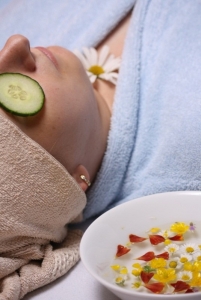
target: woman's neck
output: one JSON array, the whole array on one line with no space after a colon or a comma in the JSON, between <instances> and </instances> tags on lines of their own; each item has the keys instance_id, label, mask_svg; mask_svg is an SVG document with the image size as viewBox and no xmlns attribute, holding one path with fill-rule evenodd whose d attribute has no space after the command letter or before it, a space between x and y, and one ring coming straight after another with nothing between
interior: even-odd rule
<instances>
[{"instance_id":1,"label":"woman's neck","mask_svg":"<svg viewBox=\"0 0 201 300\"><path fill-rule=\"evenodd\" d=\"M120 57L122 56L125 39L127 32L131 16L130 12L119 24L97 47L98 53L104 45L109 45L111 54L114 54L115 57ZM94 83L94 87L97 91L102 97L105 101L111 113L114 99L115 90L116 86L109 82L99 79Z\"/></svg>"}]
</instances>

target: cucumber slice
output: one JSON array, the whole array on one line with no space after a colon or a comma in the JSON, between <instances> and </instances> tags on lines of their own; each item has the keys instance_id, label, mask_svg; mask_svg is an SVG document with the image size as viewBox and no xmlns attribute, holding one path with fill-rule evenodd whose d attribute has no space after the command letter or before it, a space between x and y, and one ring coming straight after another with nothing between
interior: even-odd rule
<instances>
[{"instance_id":1,"label":"cucumber slice","mask_svg":"<svg viewBox=\"0 0 201 300\"><path fill-rule=\"evenodd\" d=\"M44 92L42 88L38 82L28 76L18 73L2 73L0 76L0 106L11 113L20 116L31 116L37 114L42 108L44 104L45 96Z\"/></svg>"}]
</instances>

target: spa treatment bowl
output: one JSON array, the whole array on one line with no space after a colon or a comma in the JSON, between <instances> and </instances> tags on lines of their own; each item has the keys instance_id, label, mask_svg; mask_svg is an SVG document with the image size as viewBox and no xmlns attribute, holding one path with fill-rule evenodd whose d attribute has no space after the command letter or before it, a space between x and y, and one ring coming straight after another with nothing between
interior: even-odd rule
<instances>
[{"instance_id":1,"label":"spa treatment bowl","mask_svg":"<svg viewBox=\"0 0 201 300\"><path fill-rule=\"evenodd\" d=\"M201 299L201 191L187 192L173 192L157 194L135 199L118 206L108 211L95 220L88 228L85 232L81 241L80 250L81 260L88 271L104 286L122 300L188 300Z\"/></svg>"}]
</instances>

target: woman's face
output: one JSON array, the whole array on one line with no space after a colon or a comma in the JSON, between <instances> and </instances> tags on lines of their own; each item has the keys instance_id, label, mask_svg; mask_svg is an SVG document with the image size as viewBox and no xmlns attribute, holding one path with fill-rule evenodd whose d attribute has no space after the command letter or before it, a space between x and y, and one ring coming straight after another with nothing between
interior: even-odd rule
<instances>
[{"instance_id":1,"label":"woman's face","mask_svg":"<svg viewBox=\"0 0 201 300\"><path fill-rule=\"evenodd\" d=\"M14 35L8 39L4 47L0 52L0 73L9 72L21 73L29 76L39 82L43 89L45 94L45 104L43 108L37 115L30 117L20 117L14 116L1 110L1 113L4 114L20 127L23 131L42 146L64 165L70 172L73 172L74 165L83 164L89 164L91 152L99 151L97 164L99 164L106 147L107 132L109 128L109 115L106 108L100 102L90 83L85 71L77 57L69 51L61 47L55 46L44 48L42 47L30 48L29 41L24 37L20 35ZM106 113L108 120L104 120ZM91 157L92 160L96 158Z\"/></svg>"}]
</instances>

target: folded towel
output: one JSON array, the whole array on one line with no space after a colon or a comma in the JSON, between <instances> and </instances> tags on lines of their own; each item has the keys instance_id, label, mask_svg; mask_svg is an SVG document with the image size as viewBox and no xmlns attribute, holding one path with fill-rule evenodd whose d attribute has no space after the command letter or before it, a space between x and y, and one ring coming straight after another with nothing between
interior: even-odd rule
<instances>
[{"instance_id":1,"label":"folded towel","mask_svg":"<svg viewBox=\"0 0 201 300\"><path fill-rule=\"evenodd\" d=\"M41 147L22 132L18 127L1 115L0 116L0 212L0 277L1 281L0 300L6 300L20 299L27 293L54 280L68 271L79 260L79 242L81 237L81 233L77 231L68 231L66 224L70 222L78 216L83 209L86 203L86 198L84 193L63 166Z\"/></svg>"}]
</instances>

